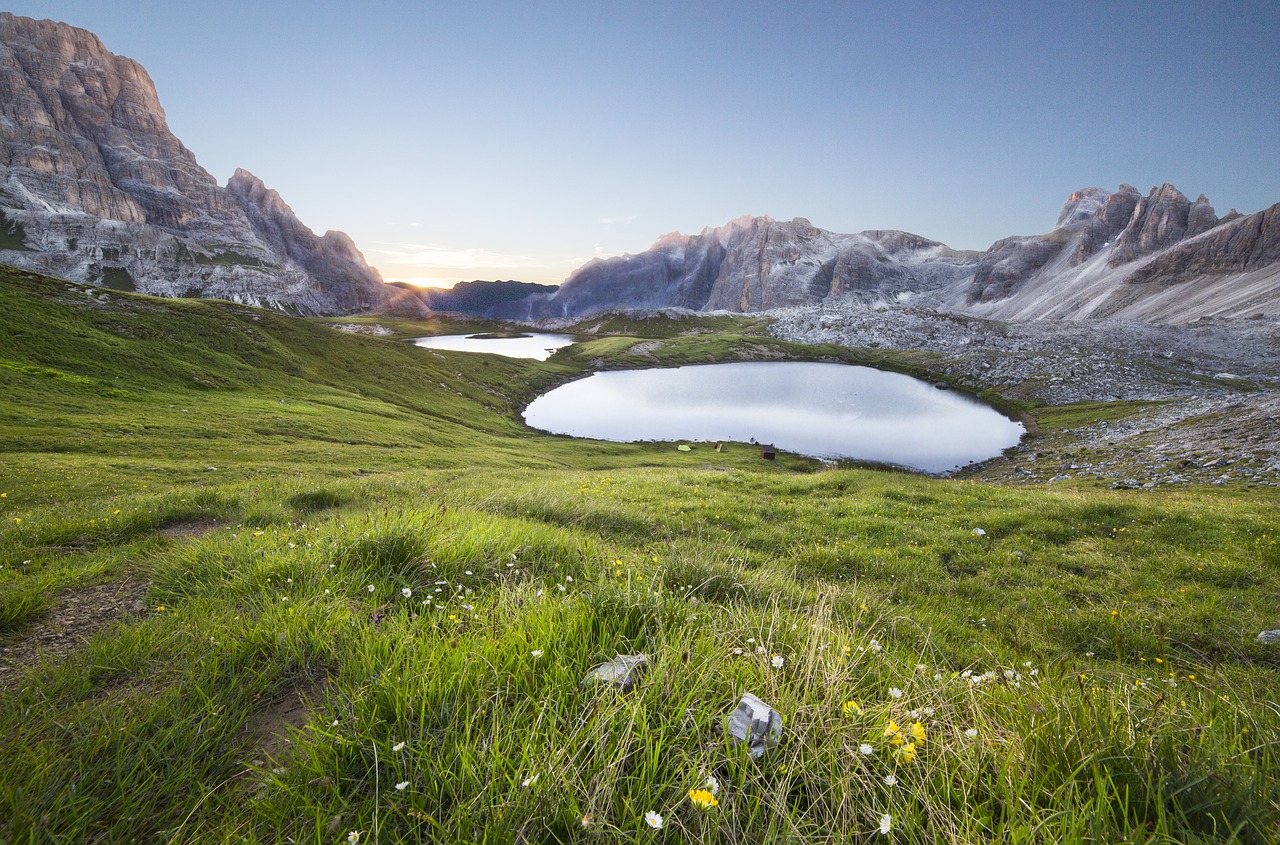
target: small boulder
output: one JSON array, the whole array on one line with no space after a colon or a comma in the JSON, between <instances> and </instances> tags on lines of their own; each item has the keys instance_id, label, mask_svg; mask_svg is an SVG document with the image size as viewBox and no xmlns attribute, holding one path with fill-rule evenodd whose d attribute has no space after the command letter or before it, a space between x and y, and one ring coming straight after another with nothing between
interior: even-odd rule
<instances>
[{"instance_id":1,"label":"small boulder","mask_svg":"<svg viewBox=\"0 0 1280 845\"><path fill-rule=\"evenodd\" d=\"M648 656L643 654L636 655L617 655L613 661L594 667L583 680L584 685L593 683L611 685L624 694L635 688L648 666Z\"/></svg>"},{"instance_id":2,"label":"small boulder","mask_svg":"<svg viewBox=\"0 0 1280 845\"><path fill-rule=\"evenodd\" d=\"M758 758L777 745L781 738L783 722L780 714L753 694L745 693L736 709L728 718L725 729L731 738L738 742L747 742L750 756Z\"/></svg>"},{"instance_id":3,"label":"small boulder","mask_svg":"<svg viewBox=\"0 0 1280 845\"><path fill-rule=\"evenodd\" d=\"M1265 644L1280 644L1280 628L1273 630L1267 630L1260 632L1255 641Z\"/></svg>"}]
</instances>

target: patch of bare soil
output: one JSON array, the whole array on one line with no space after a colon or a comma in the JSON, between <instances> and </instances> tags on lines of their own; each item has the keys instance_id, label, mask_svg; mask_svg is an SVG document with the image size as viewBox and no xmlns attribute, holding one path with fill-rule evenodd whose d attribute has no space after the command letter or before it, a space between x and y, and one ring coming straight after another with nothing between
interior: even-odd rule
<instances>
[{"instance_id":1,"label":"patch of bare soil","mask_svg":"<svg viewBox=\"0 0 1280 845\"><path fill-rule=\"evenodd\" d=\"M150 587L149 582L130 574L117 581L69 590L59 596L54 607L16 640L0 647L0 689L15 686L27 669L44 658L61 658L81 647L102 628L115 622L142 616L148 610L144 598Z\"/></svg>"},{"instance_id":2,"label":"patch of bare soil","mask_svg":"<svg viewBox=\"0 0 1280 845\"><path fill-rule=\"evenodd\" d=\"M173 523L164 527L161 531L162 535L170 539L183 540L202 537L221 526L216 520L206 519Z\"/></svg>"},{"instance_id":3,"label":"patch of bare soil","mask_svg":"<svg viewBox=\"0 0 1280 845\"><path fill-rule=\"evenodd\" d=\"M289 743L288 735L289 729L298 729L305 725L314 710L314 702L320 701L327 686L327 680L309 681L287 690L284 694L256 712L244 728L245 747L253 758L254 764L263 765L267 761L277 758Z\"/></svg>"}]
</instances>

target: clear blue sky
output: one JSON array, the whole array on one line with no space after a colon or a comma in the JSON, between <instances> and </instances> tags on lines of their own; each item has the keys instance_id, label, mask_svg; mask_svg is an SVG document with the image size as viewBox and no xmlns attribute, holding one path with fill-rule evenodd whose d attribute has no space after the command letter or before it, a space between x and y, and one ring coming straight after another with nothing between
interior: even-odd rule
<instances>
[{"instance_id":1,"label":"clear blue sky","mask_svg":"<svg viewBox=\"0 0 1280 845\"><path fill-rule=\"evenodd\" d=\"M18 14L64 21L97 33L110 51L139 60L155 80L171 129L221 183L243 166L275 188L309 227L346 230L387 279L442 283L478 278L557 282L589 257L643 251L663 232L696 232L744 214L805 218L834 232L900 228L962 248L984 249L999 237L1048 231L1069 191L1088 186L1175 184L1191 197L1205 193L1222 215L1233 206L1250 213L1280 201L1280 0L1055 2L697 2L489 2L482 0L353 3L222 0L218 3L12 0L4 7Z\"/></svg>"}]
</instances>

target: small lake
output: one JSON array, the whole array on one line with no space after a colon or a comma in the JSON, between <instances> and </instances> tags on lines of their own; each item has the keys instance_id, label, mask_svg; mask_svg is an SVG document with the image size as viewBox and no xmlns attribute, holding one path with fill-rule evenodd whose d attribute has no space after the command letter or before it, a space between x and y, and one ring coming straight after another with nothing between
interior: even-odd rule
<instances>
[{"instance_id":1,"label":"small lake","mask_svg":"<svg viewBox=\"0 0 1280 845\"><path fill-rule=\"evenodd\" d=\"M488 337L476 335L444 335L417 338L412 342L419 347L457 351L488 353L510 357L546 360L555 350L573 343L575 339L569 335L545 333L533 333L515 337Z\"/></svg>"},{"instance_id":2,"label":"small lake","mask_svg":"<svg viewBox=\"0 0 1280 845\"><path fill-rule=\"evenodd\" d=\"M1020 440L1025 428L979 401L901 374L842 364L787 362L749 362L643 370L601 372L552 390L530 403L523 416L530 427L553 433L621 442L650 441L729 441L771 443L781 450L818 458L863 460L897 465L930 473L944 472L997 455Z\"/></svg>"}]
</instances>

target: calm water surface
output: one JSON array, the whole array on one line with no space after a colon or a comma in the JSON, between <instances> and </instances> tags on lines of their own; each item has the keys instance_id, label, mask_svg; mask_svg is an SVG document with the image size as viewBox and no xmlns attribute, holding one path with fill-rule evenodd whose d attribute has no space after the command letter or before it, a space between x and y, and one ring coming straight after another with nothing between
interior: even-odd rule
<instances>
[{"instance_id":1,"label":"calm water surface","mask_svg":"<svg viewBox=\"0 0 1280 845\"><path fill-rule=\"evenodd\" d=\"M553 433L622 442L651 440L732 441L772 443L782 450L818 458L847 458L895 464L934 474L998 455L1018 442L1025 428L980 402L901 374L842 364L783 362L753 362L597 373L548 392L529 405L524 415L528 426Z\"/></svg>"},{"instance_id":2,"label":"calm water surface","mask_svg":"<svg viewBox=\"0 0 1280 845\"><path fill-rule=\"evenodd\" d=\"M413 341L415 345L426 348L498 354L508 357L546 360L555 349L574 343L574 338L568 335L544 333L535 333L524 337L512 338L486 338L462 335L445 335L418 338Z\"/></svg>"}]
</instances>

